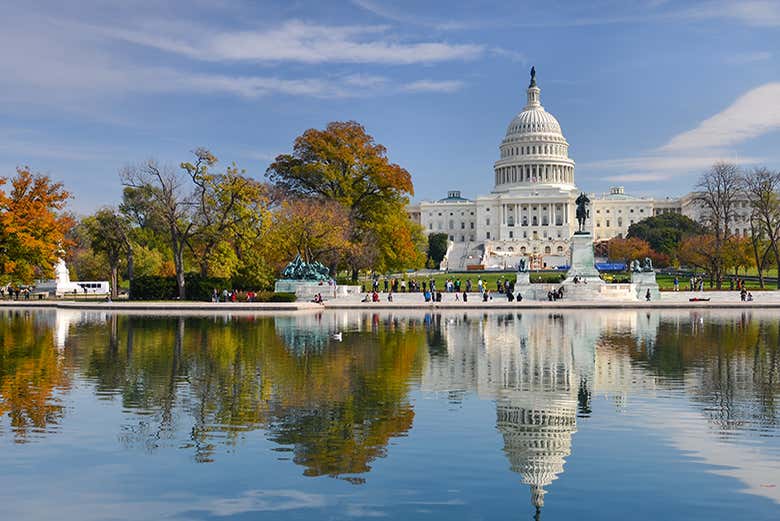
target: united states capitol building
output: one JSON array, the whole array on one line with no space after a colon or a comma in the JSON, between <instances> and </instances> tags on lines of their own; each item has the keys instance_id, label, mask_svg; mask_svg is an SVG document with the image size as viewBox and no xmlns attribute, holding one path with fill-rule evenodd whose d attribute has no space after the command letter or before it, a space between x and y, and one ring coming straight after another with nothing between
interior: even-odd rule
<instances>
[{"instance_id":1,"label":"united states capitol building","mask_svg":"<svg viewBox=\"0 0 780 521\"><path fill-rule=\"evenodd\" d=\"M541 92L532 69L531 81L527 91L527 104L511 121L499 146L500 156L494 164L494 187L491 193L472 200L462 197L459 190L450 190L445 198L435 201L423 201L409 206L407 210L412 220L422 225L426 233L447 233L451 244L443 266L454 270L465 269L470 265L481 265L488 269L515 268L521 256L529 257L532 268L557 267L568 263L570 237L577 228L575 199L581 194L575 183L575 163L568 153L569 144L564 136L558 120L541 105ZM629 226L645 218L669 212L679 213L701 222L702 211L693 193L677 198L656 199L625 194L623 187L615 186L603 194L587 194L591 202L586 229L591 232L595 242L626 236ZM735 233L746 236L749 231L746 207L733 226Z\"/></svg>"}]
</instances>

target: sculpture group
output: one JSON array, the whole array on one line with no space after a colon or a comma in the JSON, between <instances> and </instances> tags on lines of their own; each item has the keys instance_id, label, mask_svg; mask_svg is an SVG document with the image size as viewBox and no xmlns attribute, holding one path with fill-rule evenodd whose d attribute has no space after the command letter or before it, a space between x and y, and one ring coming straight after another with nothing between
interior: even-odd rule
<instances>
[{"instance_id":1,"label":"sculpture group","mask_svg":"<svg viewBox=\"0 0 780 521\"><path fill-rule=\"evenodd\" d=\"M329 269L319 262L307 263L301 259L300 255L298 255L282 270L282 275L284 279L295 280L302 280L325 281L329 280Z\"/></svg>"},{"instance_id":2,"label":"sculpture group","mask_svg":"<svg viewBox=\"0 0 780 521\"><path fill-rule=\"evenodd\" d=\"M651 258L646 257L643 264L640 264L640 261L637 259L631 262L630 267L632 272L636 273L643 272L652 272L654 271Z\"/></svg>"}]
</instances>

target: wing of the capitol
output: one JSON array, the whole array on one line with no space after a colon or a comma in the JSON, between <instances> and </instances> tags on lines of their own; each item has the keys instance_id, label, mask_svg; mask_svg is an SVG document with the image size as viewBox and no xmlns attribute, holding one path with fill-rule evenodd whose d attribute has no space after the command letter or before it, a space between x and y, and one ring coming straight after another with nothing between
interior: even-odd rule
<instances>
[{"instance_id":1,"label":"wing of the capitol","mask_svg":"<svg viewBox=\"0 0 780 521\"><path fill-rule=\"evenodd\" d=\"M424 201L408 206L409 217L422 226L426 233L447 233L451 242L447 257L447 268L457 270L476 264L488 269L516 267L520 257L530 258L532 268L556 267L568 264L570 238L577 229L575 214L575 201L580 192L575 183L575 162L568 154L569 144L565 138L558 120L542 106L540 92L534 74L527 90L527 102L523 110L512 119L499 146L500 157L494 164L494 187L491 193L472 200L462 197L459 190L448 191L447 197L434 201ZM647 217L669 212L681 213L696 221L701 221L701 209L692 192L682 197L656 199L626 194L623 187L617 186L602 195L588 194L591 201L590 217L586 225L596 242L626 236L629 226ZM735 224L735 232L746 237L749 232L748 218L742 215Z\"/></svg>"}]
</instances>

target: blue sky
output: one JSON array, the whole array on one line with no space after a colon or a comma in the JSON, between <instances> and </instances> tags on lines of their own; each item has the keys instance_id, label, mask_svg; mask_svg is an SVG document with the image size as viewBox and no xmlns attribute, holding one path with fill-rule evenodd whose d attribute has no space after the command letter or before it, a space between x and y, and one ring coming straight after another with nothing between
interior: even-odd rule
<instances>
[{"instance_id":1,"label":"blue sky","mask_svg":"<svg viewBox=\"0 0 780 521\"><path fill-rule=\"evenodd\" d=\"M646 195L679 195L689 191L702 171L717 158L780 169L780 0L757 1L713 0L695 2L651 0L417 2L367 0L337 1L141 0L26 1L4 4L0 46L0 175L11 175L18 164L62 180L74 194L72 208L81 213L119 200L119 168L151 158L177 165L197 146L207 146L226 164L234 161L259 178L275 155L289 151L296 135L334 120L358 120L389 152L389 157L412 172L417 199L438 198L451 188L472 196L490 192L499 144L511 119L524 106L529 66L536 65L543 105L559 119L576 163L576 182L584 190L602 192L619 183L629 192Z\"/></svg>"}]
</instances>

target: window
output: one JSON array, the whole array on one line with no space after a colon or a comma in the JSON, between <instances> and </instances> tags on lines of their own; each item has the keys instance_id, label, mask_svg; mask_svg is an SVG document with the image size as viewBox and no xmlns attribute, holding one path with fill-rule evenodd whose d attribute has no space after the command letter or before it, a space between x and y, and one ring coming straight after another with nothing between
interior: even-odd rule
<instances>
[{"instance_id":1,"label":"window","mask_svg":"<svg viewBox=\"0 0 780 521\"><path fill-rule=\"evenodd\" d=\"M454 222L453 220L449 220L449 229L453 229L454 227Z\"/></svg>"},{"instance_id":2,"label":"window","mask_svg":"<svg viewBox=\"0 0 780 521\"><path fill-rule=\"evenodd\" d=\"M473 230L474 228L474 222L470 222L469 225L470 223L470 229Z\"/></svg>"},{"instance_id":3,"label":"window","mask_svg":"<svg viewBox=\"0 0 780 521\"><path fill-rule=\"evenodd\" d=\"M596 227L599 228L600 226L600 221L596 221Z\"/></svg>"},{"instance_id":4,"label":"window","mask_svg":"<svg viewBox=\"0 0 780 521\"><path fill-rule=\"evenodd\" d=\"M558 246L556 251L557 251L558 254L562 254L563 252L563 248L562 246Z\"/></svg>"},{"instance_id":5,"label":"window","mask_svg":"<svg viewBox=\"0 0 780 521\"><path fill-rule=\"evenodd\" d=\"M461 228L462 230L465 229L465 222L461 222Z\"/></svg>"},{"instance_id":6,"label":"window","mask_svg":"<svg viewBox=\"0 0 780 521\"><path fill-rule=\"evenodd\" d=\"M606 220L606 226L607 228L610 227L610 221L608 220Z\"/></svg>"},{"instance_id":7,"label":"window","mask_svg":"<svg viewBox=\"0 0 780 521\"><path fill-rule=\"evenodd\" d=\"M490 239L491 237L490 238L490 233L488 230L486 233L486 239Z\"/></svg>"},{"instance_id":8,"label":"window","mask_svg":"<svg viewBox=\"0 0 780 521\"><path fill-rule=\"evenodd\" d=\"M429 223L429 230L432 230L433 228L433 223Z\"/></svg>"},{"instance_id":9,"label":"window","mask_svg":"<svg viewBox=\"0 0 780 521\"><path fill-rule=\"evenodd\" d=\"M490 224L490 218L486 218L486 225L489 226Z\"/></svg>"},{"instance_id":10,"label":"window","mask_svg":"<svg viewBox=\"0 0 780 521\"><path fill-rule=\"evenodd\" d=\"M454 241L454 237L453 235L449 235L449 240Z\"/></svg>"},{"instance_id":11,"label":"window","mask_svg":"<svg viewBox=\"0 0 780 521\"><path fill-rule=\"evenodd\" d=\"M509 231L509 236L510 240L512 238L514 238L513 233L513 231Z\"/></svg>"},{"instance_id":12,"label":"window","mask_svg":"<svg viewBox=\"0 0 780 521\"><path fill-rule=\"evenodd\" d=\"M549 254L551 253L551 249L550 246L546 246L544 250L545 254Z\"/></svg>"}]
</instances>

